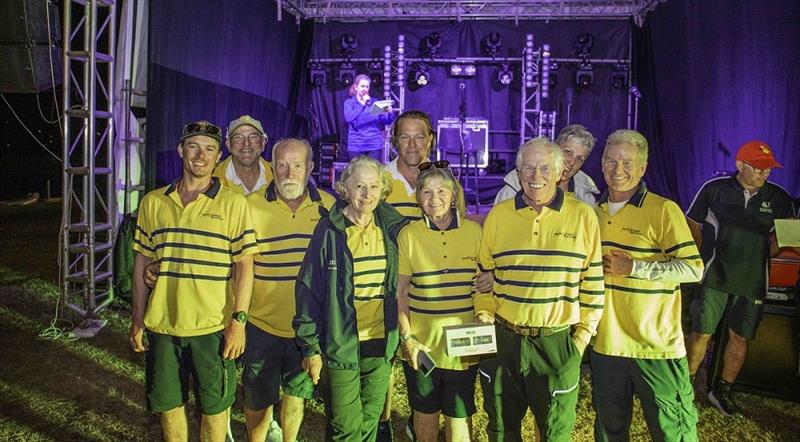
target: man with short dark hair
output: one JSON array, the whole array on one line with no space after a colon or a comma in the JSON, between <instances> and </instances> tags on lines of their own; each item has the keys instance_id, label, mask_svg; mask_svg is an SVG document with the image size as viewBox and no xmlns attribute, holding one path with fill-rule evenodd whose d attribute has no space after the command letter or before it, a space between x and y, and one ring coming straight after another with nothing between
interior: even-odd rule
<instances>
[{"instance_id":1,"label":"man with short dark hair","mask_svg":"<svg viewBox=\"0 0 800 442\"><path fill-rule=\"evenodd\" d=\"M686 214L692 234L702 254L706 269L699 293L692 305L692 333L687 341L690 374L694 377L705 356L709 340L723 316L728 318L728 342L724 352L721 382L708 393L709 400L726 416L742 414L730 391L745 361L749 341L754 338L764 310L764 301L768 280L767 270L769 257L777 254L778 250L774 235L774 219L795 217L791 198L785 190L766 180L773 169L783 167L776 159L770 146L761 141L750 141L740 146L736 158L736 175L708 180L698 192Z\"/></svg>"},{"instance_id":2,"label":"man with short dark hair","mask_svg":"<svg viewBox=\"0 0 800 442\"><path fill-rule=\"evenodd\" d=\"M214 170L214 176L219 178L222 184L232 188L246 195L267 185L273 180L273 173L270 163L261 156L267 144L268 137L259 121L249 115L243 115L230 122L226 134L225 145L230 153L229 157L220 163Z\"/></svg>"},{"instance_id":3,"label":"man with short dark hair","mask_svg":"<svg viewBox=\"0 0 800 442\"><path fill-rule=\"evenodd\" d=\"M147 352L145 369L148 410L160 413L164 439L168 441L188 441L188 427L184 407L188 399L189 387L193 384L197 403L202 412L200 441L223 441L227 430L228 411L235 398L236 382L235 359L244 351L245 331L253 283L253 256L257 251L247 203L243 196L222 186L218 179L212 177L212 171L220 156L221 130L206 120L185 125L177 150L183 165L182 177L168 186L150 192L141 200L133 247L136 253L133 274L132 321L129 338L132 349L137 352ZM153 261L159 261L159 276L152 291L145 285L144 270ZM144 347L143 337L147 333L149 348Z\"/></svg>"}]
</instances>

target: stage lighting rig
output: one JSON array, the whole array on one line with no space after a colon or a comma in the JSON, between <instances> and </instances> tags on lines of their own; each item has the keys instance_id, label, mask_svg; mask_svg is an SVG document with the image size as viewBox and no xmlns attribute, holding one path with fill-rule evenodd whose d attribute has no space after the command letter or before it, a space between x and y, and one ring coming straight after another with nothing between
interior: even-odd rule
<instances>
[{"instance_id":1,"label":"stage lighting rig","mask_svg":"<svg viewBox=\"0 0 800 442\"><path fill-rule=\"evenodd\" d=\"M430 57L434 57L441 48L442 43L440 35L437 33L431 33L425 37L422 41L422 45L421 49L424 54Z\"/></svg>"},{"instance_id":2,"label":"stage lighting rig","mask_svg":"<svg viewBox=\"0 0 800 442\"><path fill-rule=\"evenodd\" d=\"M413 85L418 88L426 86L430 80L430 76L428 68L423 64L420 63L415 65L412 69L410 79Z\"/></svg>"},{"instance_id":3,"label":"stage lighting rig","mask_svg":"<svg viewBox=\"0 0 800 442\"><path fill-rule=\"evenodd\" d=\"M471 63L456 63L450 65L449 74L453 77L474 77L477 73L477 69L475 64Z\"/></svg>"},{"instance_id":4,"label":"stage lighting rig","mask_svg":"<svg viewBox=\"0 0 800 442\"><path fill-rule=\"evenodd\" d=\"M310 80L312 84L316 87L321 87L325 85L327 81L327 71L324 65L316 63L310 66Z\"/></svg>"},{"instance_id":5,"label":"stage lighting rig","mask_svg":"<svg viewBox=\"0 0 800 442\"><path fill-rule=\"evenodd\" d=\"M353 82L356 75L356 71L352 63L346 62L340 65L338 77L339 83L345 88L349 87Z\"/></svg>"},{"instance_id":6,"label":"stage lighting rig","mask_svg":"<svg viewBox=\"0 0 800 442\"><path fill-rule=\"evenodd\" d=\"M583 33L579 34L573 47L573 53L579 57L588 57L591 53L593 46L593 35L589 33Z\"/></svg>"},{"instance_id":7,"label":"stage lighting rig","mask_svg":"<svg viewBox=\"0 0 800 442\"><path fill-rule=\"evenodd\" d=\"M482 42L483 49L487 54L493 58L497 56L500 52L502 45L502 39L501 35L497 32L492 32L485 36Z\"/></svg>"},{"instance_id":8,"label":"stage lighting rig","mask_svg":"<svg viewBox=\"0 0 800 442\"><path fill-rule=\"evenodd\" d=\"M578 64L578 68L576 72L576 83L579 88L583 89L587 88L593 84L593 67L591 63L587 62L582 62Z\"/></svg>"},{"instance_id":9,"label":"stage lighting rig","mask_svg":"<svg viewBox=\"0 0 800 442\"><path fill-rule=\"evenodd\" d=\"M349 34L343 34L340 38L339 45L341 54L345 57L349 58L354 55L358 46L358 39L355 35Z\"/></svg>"},{"instance_id":10,"label":"stage lighting rig","mask_svg":"<svg viewBox=\"0 0 800 442\"><path fill-rule=\"evenodd\" d=\"M616 89L623 89L627 88L629 80L629 69L627 64L621 62L614 65L614 70L612 74L612 86Z\"/></svg>"},{"instance_id":11,"label":"stage lighting rig","mask_svg":"<svg viewBox=\"0 0 800 442\"><path fill-rule=\"evenodd\" d=\"M510 67L506 62L500 66L502 67L497 71L497 80L501 85L506 86L510 85L514 78L514 74Z\"/></svg>"}]
</instances>

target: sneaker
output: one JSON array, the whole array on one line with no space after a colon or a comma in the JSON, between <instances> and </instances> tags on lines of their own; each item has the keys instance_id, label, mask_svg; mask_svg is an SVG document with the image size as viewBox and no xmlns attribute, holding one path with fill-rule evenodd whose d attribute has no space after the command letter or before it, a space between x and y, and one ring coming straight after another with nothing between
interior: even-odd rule
<instances>
[{"instance_id":1,"label":"sneaker","mask_svg":"<svg viewBox=\"0 0 800 442\"><path fill-rule=\"evenodd\" d=\"M281 428L276 420L272 420L269 425L269 426L266 438L266 442L283 442L283 436Z\"/></svg>"},{"instance_id":2,"label":"sneaker","mask_svg":"<svg viewBox=\"0 0 800 442\"><path fill-rule=\"evenodd\" d=\"M709 401L717 408L719 409L722 414L728 417L738 416L742 416L740 409L733 399L733 393L730 388L729 384L722 382L717 389L709 391L708 396Z\"/></svg>"},{"instance_id":3,"label":"sneaker","mask_svg":"<svg viewBox=\"0 0 800 442\"><path fill-rule=\"evenodd\" d=\"M410 417L405 428L405 431L406 435L411 442L416 442L416 436L414 431L413 422L413 416L411 419Z\"/></svg>"},{"instance_id":4,"label":"sneaker","mask_svg":"<svg viewBox=\"0 0 800 442\"><path fill-rule=\"evenodd\" d=\"M391 421L379 421L377 433L376 442L393 442L393 430L391 425Z\"/></svg>"}]
</instances>

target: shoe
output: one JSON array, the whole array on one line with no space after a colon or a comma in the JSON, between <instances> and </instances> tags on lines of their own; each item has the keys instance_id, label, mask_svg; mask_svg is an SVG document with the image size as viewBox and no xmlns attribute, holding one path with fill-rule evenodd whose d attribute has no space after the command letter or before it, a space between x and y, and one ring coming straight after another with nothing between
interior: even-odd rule
<instances>
[{"instance_id":1,"label":"shoe","mask_svg":"<svg viewBox=\"0 0 800 442\"><path fill-rule=\"evenodd\" d=\"M741 410L735 402L733 398L733 392L731 391L730 384L722 381L716 389L709 391L708 396L709 401L717 408L719 409L722 414L728 417L738 416L742 416Z\"/></svg>"},{"instance_id":2,"label":"shoe","mask_svg":"<svg viewBox=\"0 0 800 442\"><path fill-rule=\"evenodd\" d=\"M391 421L384 421L386 422L379 421L377 433L376 442L393 442L393 430L391 425Z\"/></svg>"},{"instance_id":3,"label":"shoe","mask_svg":"<svg viewBox=\"0 0 800 442\"><path fill-rule=\"evenodd\" d=\"M410 417L405 428L406 435L411 442L416 442L416 436L414 431L413 422L413 416L411 419Z\"/></svg>"},{"instance_id":4,"label":"shoe","mask_svg":"<svg viewBox=\"0 0 800 442\"><path fill-rule=\"evenodd\" d=\"M269 426L266 438L266 442L283 442L283 436L281 428L276 420L272 420Z\"/></svg>"}]
</instances>

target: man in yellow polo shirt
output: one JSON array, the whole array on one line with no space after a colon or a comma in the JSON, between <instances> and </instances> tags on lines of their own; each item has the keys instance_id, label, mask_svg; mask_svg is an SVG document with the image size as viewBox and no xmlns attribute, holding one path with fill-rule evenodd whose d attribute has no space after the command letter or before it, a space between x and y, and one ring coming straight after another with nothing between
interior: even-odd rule
<instances>
[{"instance_id":1,"label":"man in yellow polo shirt","mask_svg":"<svg viewBox=\"0 0 800 442\"><path fill-rule=\"evenodd\" d=\"M212 177L212 171L220 156L221 130L205 120L185 125L177 150L183 165L182 177L170 185L150 192L141 200L133 247L136 254L134 263L132 321L129 339L132 350L146 353L147 409L160 413L164 439L168 441L188 441L188 427L184 409L190 385L194 385L196 401L202 412L200 440L223 440L227 431L228 411L235 398L236 372L234 361L245 349L245 329L253 282L253 256L257 249L246 200L243 196L222 186L218 179ZM159 276L152 291L145 285L144 269L156 259L160 263ZM143 335L146 331L149 349L144 346Z\"/></svg>"},{"instance_id":2,"label":"man in yellow polo shirt","mask_svg":"<svg viewBox=\"0 0 800 442\"><path fill-rule=\"evenodd\" d=\"M214 176L219 178L222 184L230 187L246 195L268 185L273 180L273 171L270 163L261 156L266 146L268 138L260 122L249 115L243 115L230 122L227 130L225 144L231 155L215 167Z\"/></svg>"},{"instance_id":3,"label":"man in yellow polo shirt","mask_svg":"<svg viewBox=\"0 0 800 442\"><path fill-rule=\"evenodd\" d=\"M484 395L492 395L494 409L487 430L491 440L506 441L522 441L521 422L528 408L532 409L544 441L568 441L575 422L580 365L583 351L594 334L603 311L603 283L600 234L596 216L590 206L573 198L567 198L557 184L563 172L564 162L561 148L545 138L535 138L518 148L517 167L522 188L513 199L504 201L492 209L485 220L478 262L483 270L495 272L494 293L475 295L475 311L479 321L496 323L497 343L496 368L480 375L489 377Z\"/></svg>"},{"instance_id":4,"label":"man in yellow polo shirt","mask_svg":"<svg viewBox=\"0 0 800 442\"><path fill-rule=\"evenodd\" d=\"M602 159L602 171L609 189L601 195L597 211L602 239L606 298L605 309L591 353L593 393L593 403L597 414L595 422L595 437L597 441L628 440L634 393L639 397L652 440L697 441L697 412L693 403L693 389L690 382L681 323L681 301L680 282L697 282L703 274L703 264L681 209L672 201L648 191L642 179L647 166L648 143L640 133L630 130L617 130L608 137Z\"/></svg>"},{"instance_id":5,"label":"man in yellow polo shirt","mask_svg":"<svg viewBox=\"0 0 800 442\"><path fill-rule=\"evenodd\" d=\"M253 216L259 251L255 259L255 279L247 332L248 345L243 357L244 412L250 440L291 441L296 440L303 416L304 399L312 398L314 385L301 367L302 356L294 341L295 335L292 322L295 312L294 294L296 278L315 226L335 201L334 197L308 183L313 168L312 149L307 141L298 139L283 139L274 145L272 155L276 178L263 190L246 196ZM281 400L281 429L273 419L273 406ZM278 396L283 387L283 397Z\"/></svg>"}]
</instances>

